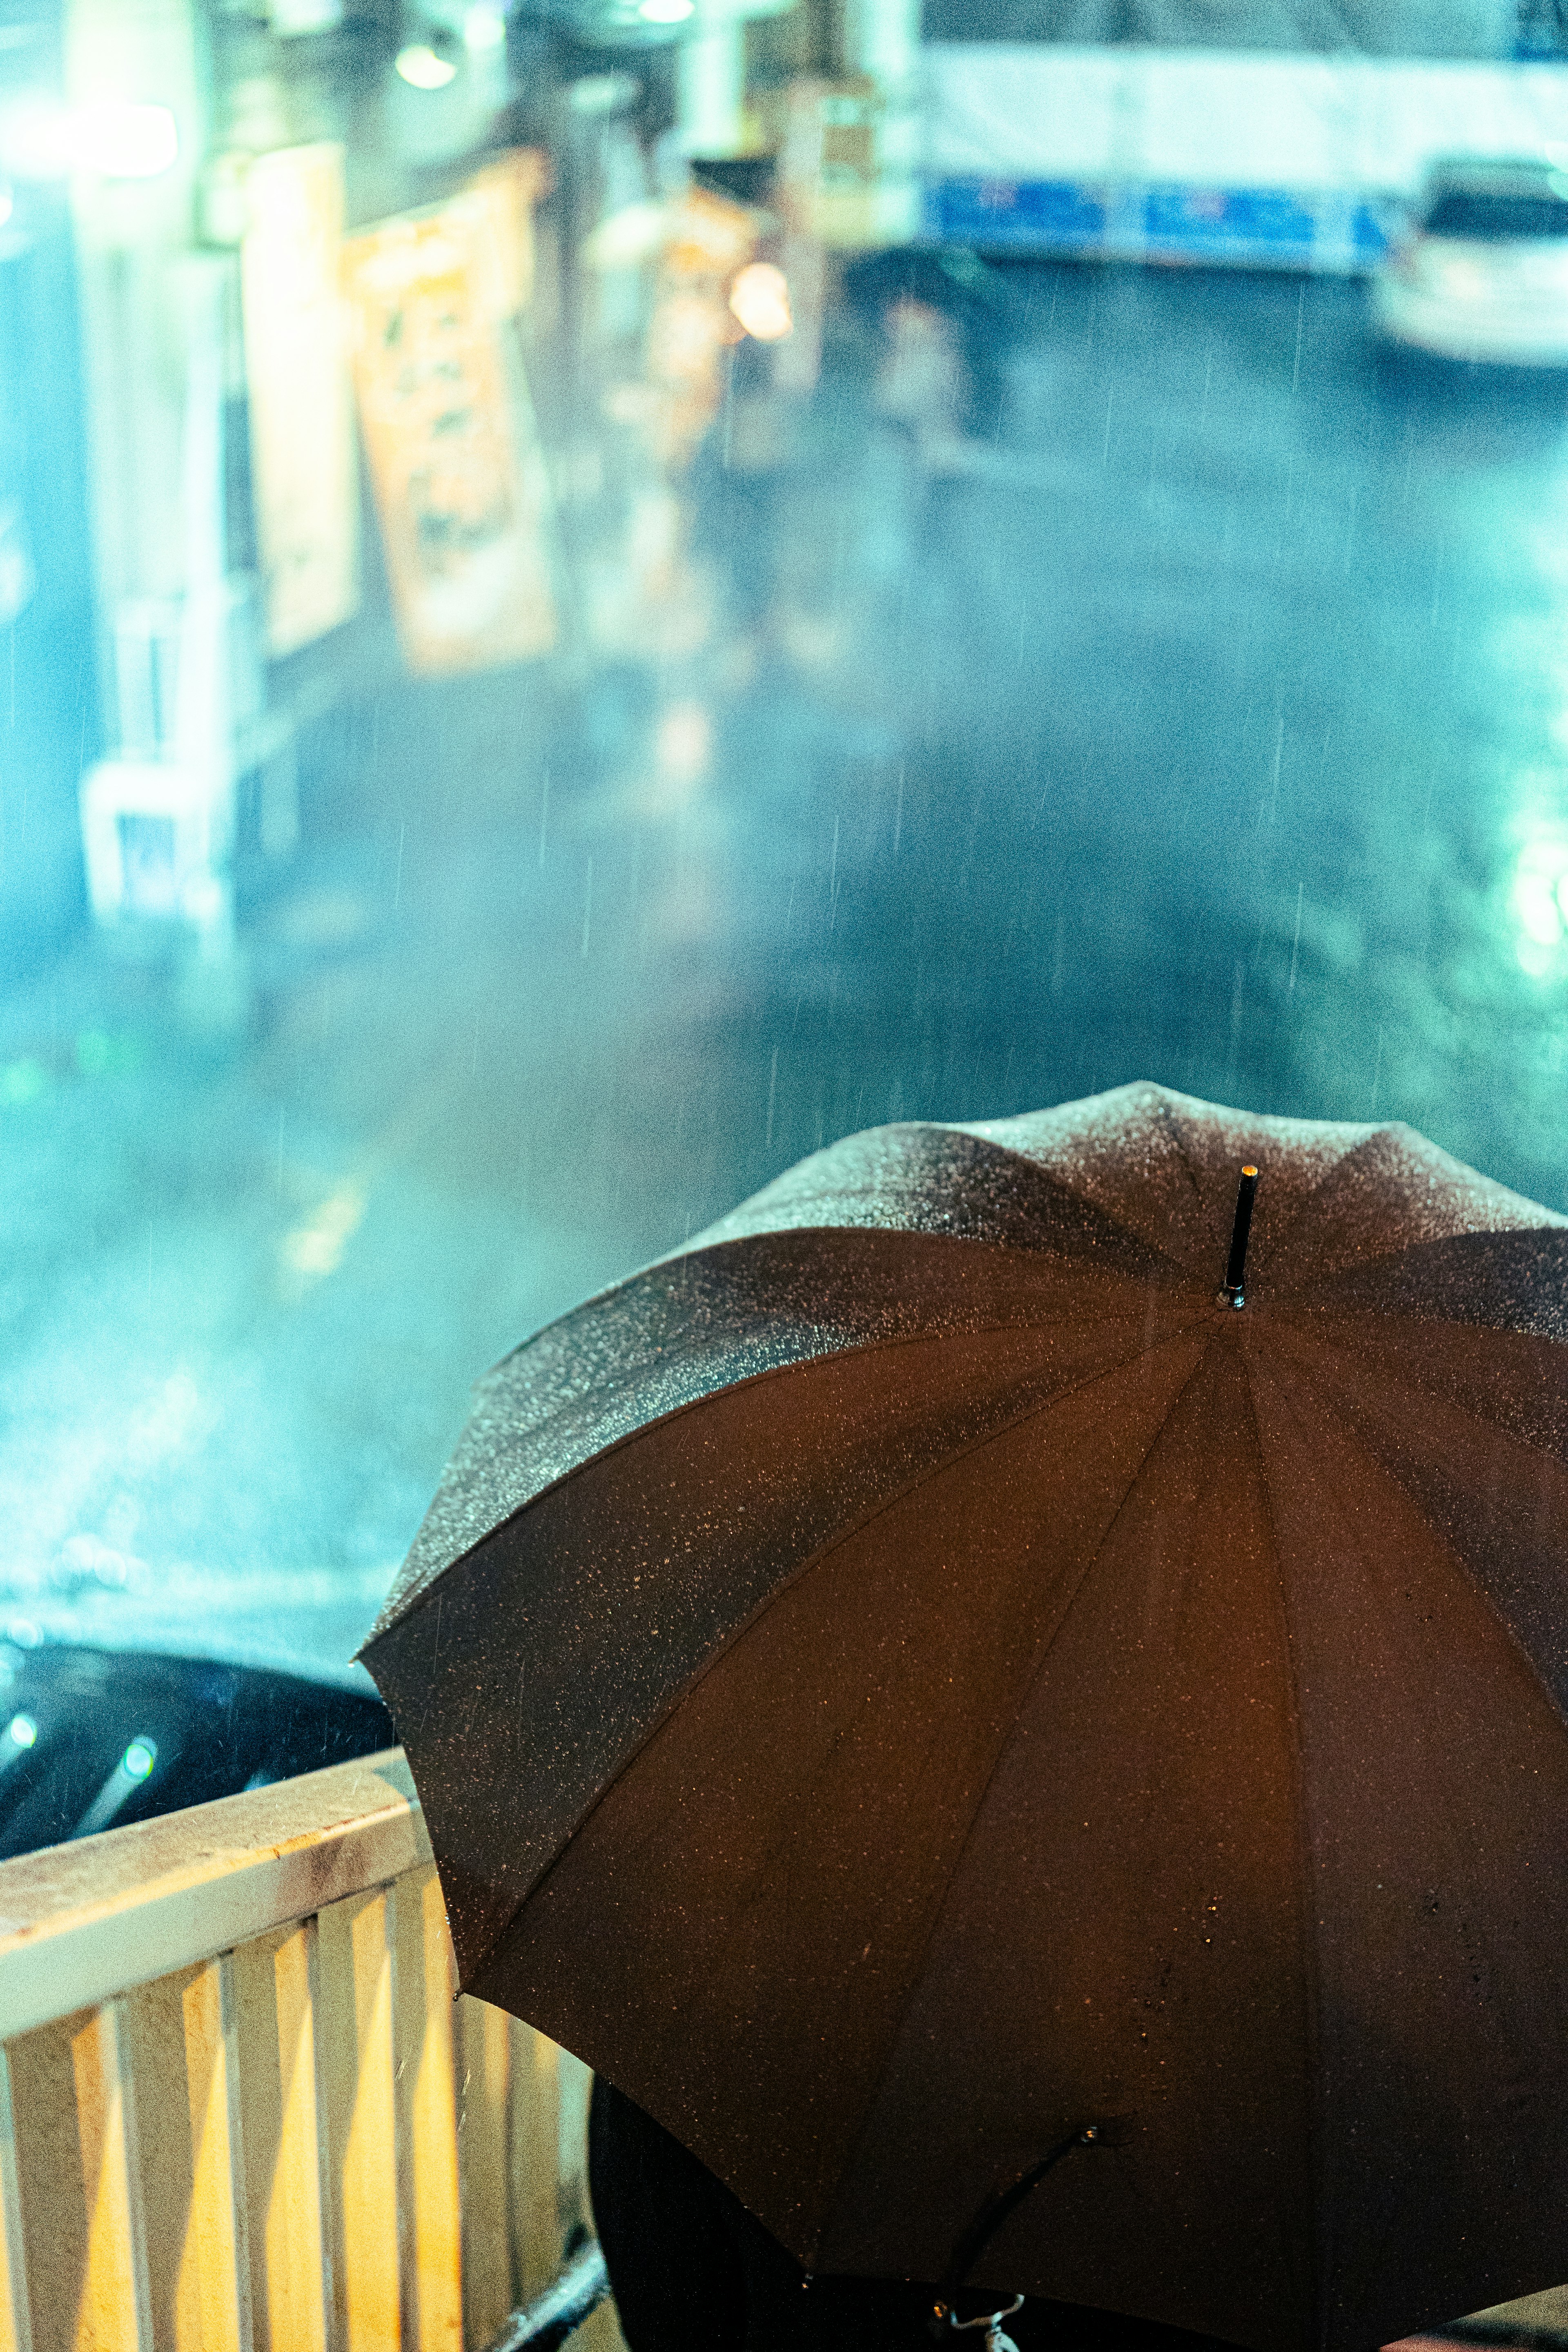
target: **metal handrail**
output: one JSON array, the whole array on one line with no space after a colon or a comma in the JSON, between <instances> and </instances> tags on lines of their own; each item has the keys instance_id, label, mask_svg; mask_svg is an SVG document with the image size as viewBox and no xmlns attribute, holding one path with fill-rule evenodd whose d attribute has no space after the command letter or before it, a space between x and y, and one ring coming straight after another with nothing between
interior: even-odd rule
<instances>
[{"instance_id":1,"label":"metal handrail","mask_svg":"<svg viewBox=\"0 0 1568 2352\"><path fill-rule=\"evenodd\" d=\"M610 2295L610 2285L602 2250L592 2241L576 2252L553 2284L522 2308L513 2313L486 2352L556 2352Z\"/></svg>"}]
</instances>

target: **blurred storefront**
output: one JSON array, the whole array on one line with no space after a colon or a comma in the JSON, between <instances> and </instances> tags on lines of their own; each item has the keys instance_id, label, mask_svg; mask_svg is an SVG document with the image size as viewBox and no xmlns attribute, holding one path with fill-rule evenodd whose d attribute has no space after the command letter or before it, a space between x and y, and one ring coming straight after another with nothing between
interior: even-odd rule
<instances>
[{"instance_id":1,"label":"blurred storefront","mask_svg":"<svg viewBox=\"0 0 1568 2352\"><path fill-rule=\"evenodd\" d=\"M83 779L82 830L91 907L110 932L197 946L219 1019L235 916L236 877L292 849L299 833L298 771L311 731L344 694L399 660L440 670L539 653L554 639L539 467L521 442L531 409L514 325L536 282L531 211L550 183L544 154L530 144L500 11L470 7L456 15L282 0L268 12L167 0L77 0L68 18L68 103L77 110L142 95L172 122L171 150L132 192L88 169L70 183L82 269L104 756ZM536 133L549 122L549 44L532 92ZM369 547L362 448L384 546ZM461 313L443 338L432 320Z\"/></svg>"},{"instance_id":2,"label":"blurred storefront","mask_svg":"<svg viewBox=\"0 0 1568 2352\"><path fill-rule=\"evenodd\" d=\"M0 977L7 978L47 954L81 910L81 889L75 794L82 757L95 747L99 730L92 638L92 568L82 482L81 373L73 241L65 190L56 179L25 180L0 165ZM40 107L58 106L63 69L58 13L0 8L0 105L33 91Z\"/></svg>"},{"instance_id":3,"label":"blurred storefront","mask_svg":"<svg viewBox=\"0 0 1568 2352\"><path fill-rule=\"evenodd\" d=\"M686 196L691 170L778 156L790 274L806 294L795 355L810 352L822 245L874 241L883 86L908 84L916 47L911 0L590 0L531 10L425 0L65 0L51 52L6 51L0 153L35 224L5 262L5 331L36 352L47 333L62 348L33 466L70 480L76 530L55 531L57 566L74 543L78 660L47 651L48 692L23 695L30 723L55 730L58 789L39 783L26 884L63 922L85 897L106 936L203 966L195 985L220 1026L240 894L299 840L300 764L334 705L394 673L440 676L567 650L573 605L557 524L558 480L572 496L584 414L597 411L607 348L639 349L676 442L693 446L717 404L720 347L741 332L725 307L728 278L755 255L750 212L721 189ZM16 486L0 482L0 570L36 611L16 639L22 662L48 603ZM627 219L695 202L617 263ZM49 698L82 678L74 737ZM610 266L580 269L581 254L607 232ZM688 268L691 241L724 251Z\"/></svg>"}]
</instances>

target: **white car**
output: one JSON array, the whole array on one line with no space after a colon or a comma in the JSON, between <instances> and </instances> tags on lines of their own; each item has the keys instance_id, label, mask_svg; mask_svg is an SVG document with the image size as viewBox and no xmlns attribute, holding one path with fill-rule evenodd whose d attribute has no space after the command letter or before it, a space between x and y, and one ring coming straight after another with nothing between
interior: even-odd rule
<instances>
[{"instance_id":1,"label":"white car","mask_svg":"<svg viewBox=\"0 0 1568 2352\"><path fill-rule=\"evenodd\" d=\"M1568 173L1542 162L1448 163L1435 170L1411 224L1377 270L1373 286L1373 316L1384 335L1396 342L1457 360L1519 365L1568 366Z\"/></svg>"}]
</instances>

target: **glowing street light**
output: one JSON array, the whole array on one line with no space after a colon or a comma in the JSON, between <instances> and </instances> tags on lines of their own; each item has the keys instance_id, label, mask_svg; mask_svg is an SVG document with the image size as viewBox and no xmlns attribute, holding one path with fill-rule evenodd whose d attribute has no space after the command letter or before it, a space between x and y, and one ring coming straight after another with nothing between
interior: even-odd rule
<instances>
[{"instance_id":1,"label":"glowing street light","mask_svg":"<svg viewBox=\"0 0 1568 2352\"><path fill-rule=\"evenodd\" d=\"M37 95L23 95L0 110L0 157L11 176L26 182L62 179L74 171L111 180L143 180L157 177L174 164L180 151L179 129L174 111L163 104L109 100L67 110Z\"/></svg>"},{"instance_id":2,"label":"glowing street light","mask_svg":"<svg viewBox=\"0 0 1568 2352\"><path fill-rule=\"evenodd\" d=\"M757 261L740 269L731 286L728 303L731 312L747 333L758 341L768 341L784 339L793 332L793 318L785 273L773 264Z\"/></svg>"},{"instance_id":3,"label":"glowing street light","mask_svg":"<svg viewBox=\"0 0 1568 2352\"><path fill-rule=\"evenodd\" d=\"M180 150L177 121L170 109L160 104L110 101L77 109L71 116L69 143L73 161L79 168L110 179L137 180L156 177L174 164Z\"/></svg>"},{"instance_id":4,"label":"glowing street light","mask_svg":"<svg viewBox=\"0 0 1568 2352\"><path fill-rule=\"evenodd\" d=\"M15 1714L0 1739L0 1774L4 1774L31 1751L39 1738L39 1727L35 1717L25 1710Z\"/></svg>"},{"instance_id":5,"label":"glowing street light","mask_svg":"<svg viewBox=\"0 0 1568 2352\"><path fill-rule=\"evenodd\" d=\"M446 87L455 79L458 69L456 64L441 56L427 44L412 44L399 51L395 61L395 70L402 79L412 87L424 91L434 91Z\"/></svg>"}]
</instances>

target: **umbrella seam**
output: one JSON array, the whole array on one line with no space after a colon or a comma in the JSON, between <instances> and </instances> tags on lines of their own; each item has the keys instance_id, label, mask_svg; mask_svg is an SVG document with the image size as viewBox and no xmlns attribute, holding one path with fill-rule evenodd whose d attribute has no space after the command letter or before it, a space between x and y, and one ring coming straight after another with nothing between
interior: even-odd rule
<instances>
[{"instance_id":1,"label":"umbrella seam","mask_svg":"<svg viewBox=\"0 0 1568 2352\"><path fill-rule=\"evenodd\" d=\"M999 1143L993 1138L975 1135L972 1128L962 1123L932 1122L941 1131L962 1134L1047 1181L1074 1202L1082 1202L1137 1245L1173 1268L1184 1281L1196 1279L1189 1266L1120 1217L1093 1194L1074 1184L1044 1161L1009 1145Z\"/></svg>"},{"instance_id":2,"label":"umbrella seam","mask_svg":"<svg viewBox=\"0 0 1568 2352\"><path fill-rule=\"evenodd\" d=\"M1568 1713L1514 1627L1509 1623L1489 1587L1471 1569L1456 1541L1430 1518L1424 1503L1373 1439L1373 1425L1361 1409L1329 1377L1315 1373L1298 1360L1288 1366L1296 1378L1311 1387L1339 1420L1345 1432L1364 1446L1378 1467L1430 1524L1465 1584L1473 1591L1503 1639L1521 1663L1555 1717L1568 1727ZM1501 1423L1489 1421L1447 1396L1437 1400L1483 1430L1496 1431L1511 1443L1563 1470L1562 1458L1520 1436Z\"/></svg>"},{"instance_id":3,"label":"umbrella seam","mask_svg":"<svg viewBox=\"0 0 1568 2352\"><path fill-rule=\"evenodd\" d=\"M1087 1205L1130 1241L1173 1267L1184 1279L1191 1279L1191 1270L1086 1192L1069 1182L1045 1161L991 1137L975 1133L973 1127L964 1122L933 1121L897 1122L922 1133L964 1136L965 1139L1028 1171L1032 1176L1068 1196L1070 1201ZM732 1242L751 1241L783 1232L853 1232L873 1230L928 1234L930 1229L917 1226L875 1227L816 1223L803 1226L769 1226L717 1242L704 1244L699 1235L696 1246L689 1243L638 1271L649 1271L659 1265L679 1263L686 1255L698 1255L703 1249L731 1246ZM842 1144L888 1129L856 1130L838 1140ZM963 1239L969 1236L935 1234L933 1238ZM742 1202L729 1214L736 1216L746 1204ZM830 1151L839 1147L826 1147ZM724 1218L715 1222L722 1225ZM626 1279L637 1279L636 1274Z\"/></svg>"},{"instance_id":4,"label":"umbrella seam","mask_svg":"<svg viewBox=\"0 0 1568 2352\"><path fill-rule=\"evenodd\" d=\"M1321 2224L1325 2175L1323 2133L1316 2093L1322 2069L1321 1983L1311 1900L1310 1852L1300 1685L1294 1627L1267 1461L1254 1393L1252 1350L1244 1349L1244 1393L1268 1534L1289 1713L1298 1861L1296 1891L1304 1959L1302 1989L1308 2050L1307 2126L1315 2222ZM1320 2347L1326 2344L1326 2257L1319 2227L1314 2227L1310 2272L1311 2316Z\"/></svg>"},{"instance_id":5,"label":"umbrella seam","mask_svg":"<svg viewBox=\"0 0 1568 2352\"><path fill-rule=\"evenodd\" d=\"M1317 1286L1277 1292L1269 1303L1284 1307L1299 1300L1318 1313L1392 1315L1395 1310L1352 1300L1338 1304L1327 1294L1332 1285L1395 1266L1422 1251L1435 1251L1469 1241L1531 1243L1545 1235L1561 1235L1568 1246L1568 1234L1558 1225L1468 1228L1451 1234L1408 1240L1391 1249L1347 1260L1321 1277ZM1397 1310L1408 1319L1560 1341L1556 1333L1508 1322L1487 1322L1406 1307Z\"/></svg>"},{"instance_id":6,"label":"umbrella seam","mask_svg":"<svg viewBox=\"0 0 1568 2352\"><path fill-rule=\"evenodd\" d=\"M1038 1652L970 1815L969 1825L956 1847L942 1891L935 1904L919 1958L910 1972L910 1989L892 2025L862 2124L839 2172L837 2187L851 2174L867 2136L879 2095L919 1987L925 1963L945 1915L964 1856L973 1842L975 1827L1016 1735L1019 1716L1035 1688L1088 1580L1105 1549L1147 1465L1181 1402L1209 1360L1215 1340L1211 1337L1172 1399L1133 1469L1056 1622ZM832 2205L816 2239L819 2248L828 2236Z\"/></svg>"},{"instance_id":7,"label":"umbrella seam","mask_svg":"<svg viewBox=\"0 0 1568 2352\"><path fill-rule=\"evenodd\" d=\"M1222 1266L1226 1237L1223 1229L1214 1229L1196 1171L1189 1158L1181 1129L1174 1113L1165 1102L1159 1106L1162 1121L1169 1130L1184 1171L1187 1178L1200 1215L1213 1232L1216 1248L1222 1254L1220 1263Z\"/></svg>"},{"instance_id":8,"label":"umbrella seam","mask_svg":"<svg viewBox=\"0 0 1568 2352\"><path fill-rule=\"evenodd\" d=\"M1009 1435L1066 1400L1081 1394L1149 1351L1142 1348L1020 1412L1008 1422L947 1455L812 1551L785 1579L773 1588L705 1659L699 1670L668 1700L637 1743L579 1814L540 1871L535 1874L494 1939L471 1982L491 1963L525 1906L533 1900L595 1812L673 1718L685 1701L798 1583L843 1547L944 1472ZM1206 1349L1167 1407L1166 1418L1200 1369ZM1142 1465L1140 1461L1106 1528L1113 1525ZM1172 1345L1197 1326L1195 1318L1160 1344Z\"/></svg>"},{"instance_id":9,"label":"umbrella seam","mask_svg":"<svg viewBox=\"0 0 1568 2352\"><path fill-rule=\"evenodd\" d=\"M1452 1392L1420 1378L1418 1371L1400 1368L1391 1376L1405 1381L1416 1394L1445 1405L1479 1428L1497 1432L1513 1444L1568 1473L1568 1461L1548 1443L1499 1417L1487 1415ZM1563 1347L1551 1334L1438 1318L1409 1319L1429 1320L1446 1331L1476 1334L1478 1340L1521 1340L1529 1346ZM1311 1368L1315 1359L1300 1354L1300 1340L1312 1335L1293 1329L1291 1321L1284 1320L1279 1328L1288 1344L1282 1351L1305 1378L1314 1378ZM1375 1358L1361 1357L1352 1337L1341 1339L1342 1351L1390 1377L1388 1367L1378 1365ZM1396 1324L1401 1318L1390 1315L1380 1318ZM1288 1341L1294 1335L1298 1347L1291 1350Z\"/></svg>"},{"instance_id":10,"label":"umbrella seam","mask_svg":"<svg viewBox=\"0 0 1568 2352\"><path fill-rule=\"evenodd\" d=\"M1389 1132L1394 1122L1384 1122L1372 1125L1370 1131L1330 1165L1317 1182L1310 1185L1300 1196L1287 1223L1265 1238L1262 1250L1255 1263L1255 1271L1267 1267L1288 1240L1293 1228L1310 1204L1315 1203L1326 1187L1375 1142ZM1398 1255L1397 1250L1384 1255Z\"/></svg>"},{"instance_id":11,"label":"umbrella seam","mask_svg":"<svg viewBox=\"0 0 1568 2352\"><path fill-rule=\"evenodd\" d=\"M1405 1122L1390 1119L1375 1124L1361 1141L1341 1155L1325 1171L1322 1177L1300 1195L1289 1223L1267 1240L1259 1265L1269 1265L1307 1208L1317 1202L1323 1192L1377 1143L1396 1133ZM1437 1236L1438 1241L1468 1238L1471 1234L1498 1235L1562 1232L1565 1221L1559 1218L1549 1223L1520 1225L1465 1226L1459 1234ZM1348 1272L1395 1259L1415 1248L1433 1245L1429 1241L1413 1239L1368 1259L1352 1258L1342 1271ZM1526 1207L1540 1210L1540 1206L1462 1162L1454 1161L1466 1174L1479 1179L1484 1186L1522 1202Z\"/></svg>"},{"instance_id":12,"label":"umbrella seam","mask_svg":"<svg viewBox=\"0 0 1568 2352\"><path fill-rule=\"evenodd\" d=\"M1379 1473L1389 1480L1432 1530L1451 1573L1478 1601L1509 1649L1521 1662L1530 1679L1559 1723L1564 1720L1563 1710L1518 1634L1503 1617L1486 1585L1473 1573L1457 1545L1429 1517L1424 1505L1373 1441L1367 1418L1328 1376L1298 1360L1286 1359L1284 1380L1276 1376L1268 1381L1276 1402L1289 1418L1297 1441L1307 1459L1314 1459L1314 1450L1301 1423L1291 1391L1296 1386L1306 1389L1351 1442L1364 1448ZM1313 2044L1321 2080L1321 1982L1315 1937L1305 1944L1311 1959L1313 2002ZM1320 2127L1314 2104L1309 2120L1315 2171L1321 2177L1326 2136ZM1330 2339L1330 2311L1326 2290L1321 2286L1317 2332L1319 2347L1326 2347ZM1311 1847L1303 1819L1302 1860L1306 1866ZM1327 2210L1327 2198L1320 2194L1315 2202L1320 2216ZM1489 1425L1462 1407L1455 1407L1484 1428ZM1304 1799L1305 1770L1299 1777Z\"/></svg>"},{"instance_id":13,"label":"umbrella seam","mask_svg":"<svg viewBox=\"0 0 1568 2352\"><path fill-rule=\"evenodd\" d=\"M433 1572L426 1587L397 1598L395 1586L390 1591L375 1623L356 1654L362 1657L373 1643L427 1604L443 1578L472 1558L507 1527L539 1502L625 1447L724 1395L814 1367L915 1345L937 1345L952 1339L979 1338L1004 1332L1052 1328L1047 1318L1033 1323L992 1322L963 1326L945 1331L907 1332L859 1340L814 1355L795 1357L709 1389L616 1435L528 1495L478 1538ZM672 1350L665 1364L688 1360L698 1351L694 1349L678 1355ZM381 1617L393 1606L397 1612L393 1622L383 1626ZM1195 1325L1203 1310L1194 1305L1193 1321ZM1060 1322L1089 1318L1063 1316ZM1126 1320L1137 1320L1130 1307ZM1141 1328L1147 1329L1146 1311Z\"/></svg>"}]
</instances>

